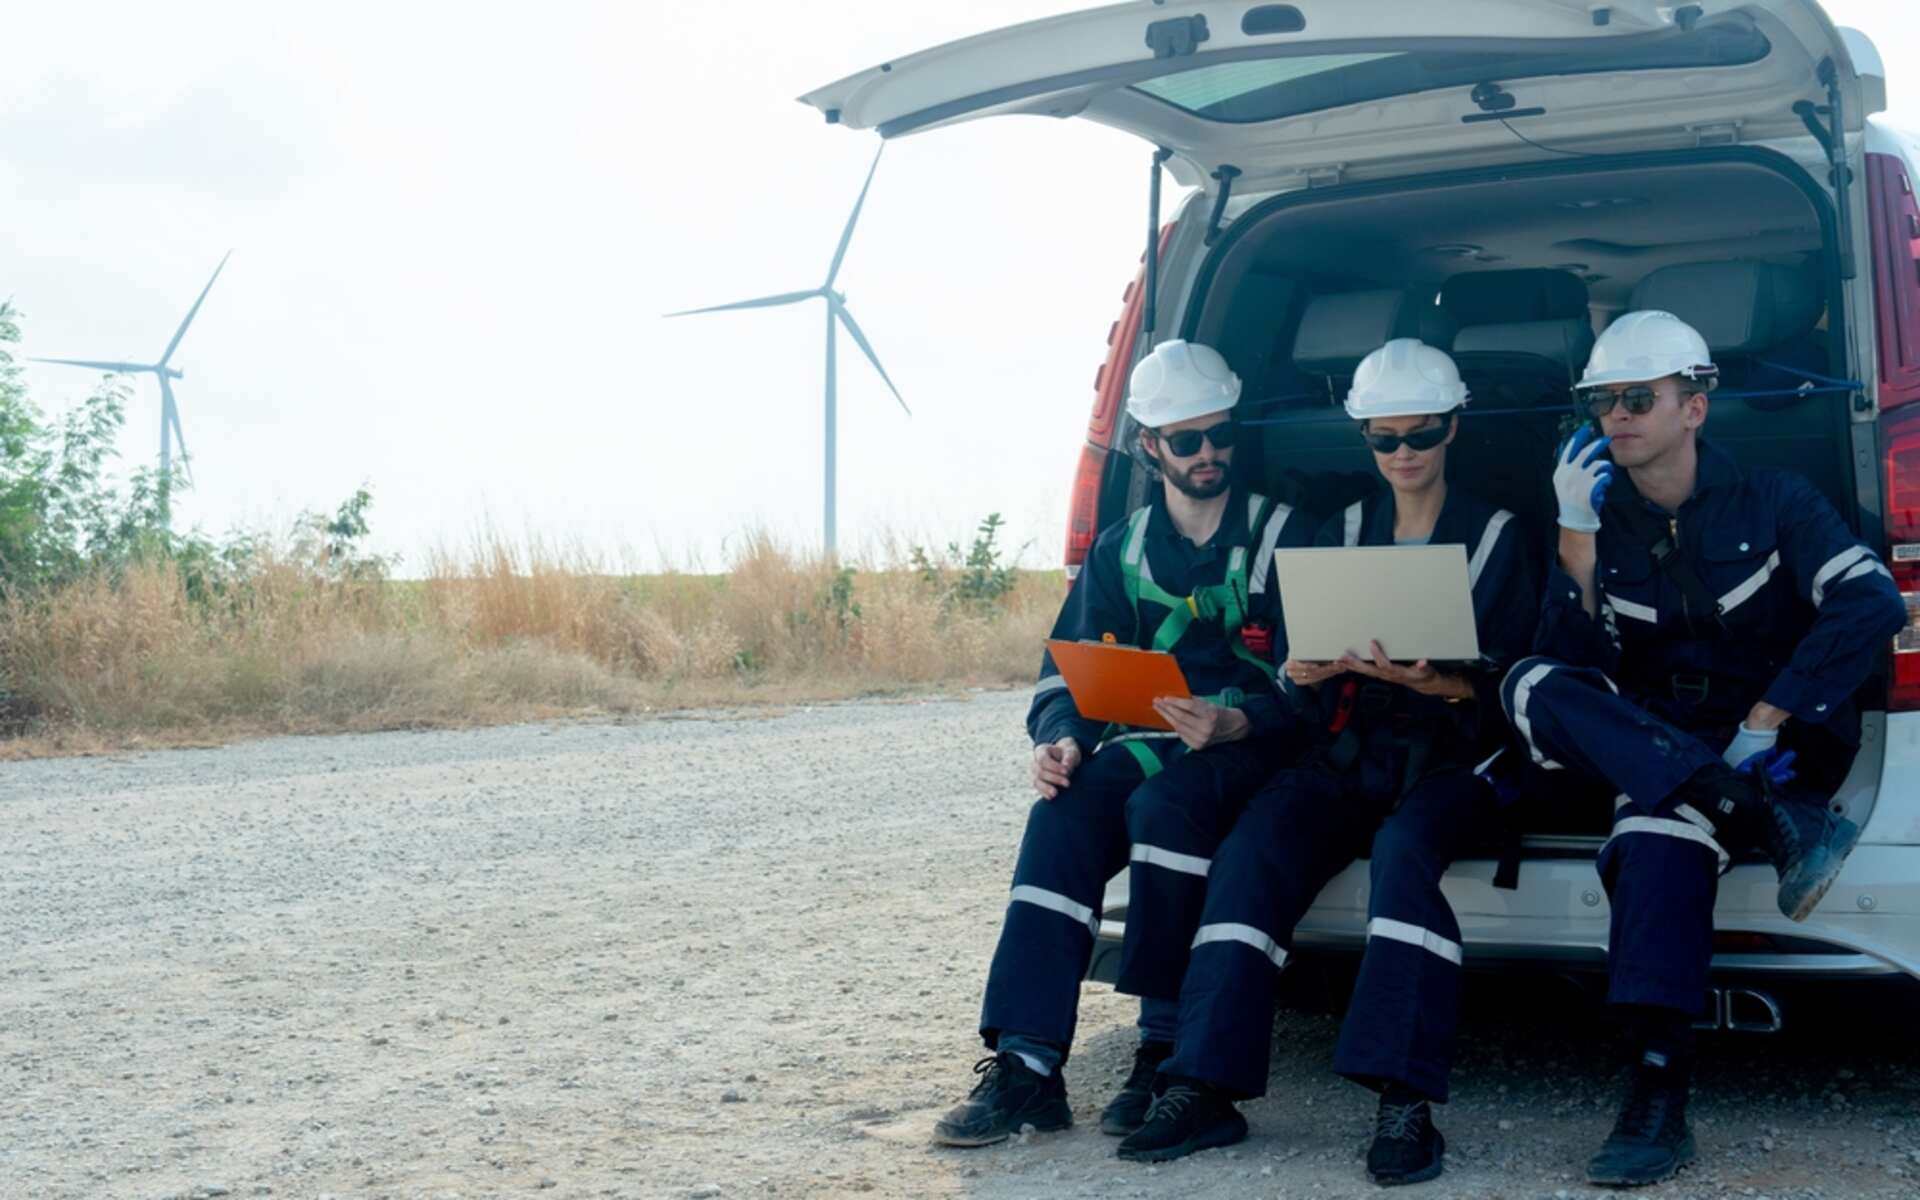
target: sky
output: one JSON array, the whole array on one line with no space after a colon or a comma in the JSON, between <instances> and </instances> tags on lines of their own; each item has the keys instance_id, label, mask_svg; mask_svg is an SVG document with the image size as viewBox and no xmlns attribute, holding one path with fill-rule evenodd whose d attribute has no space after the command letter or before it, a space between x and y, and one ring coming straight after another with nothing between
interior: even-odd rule
<instances>
[{"instance_id":1,"label":"sky","mask_svg":"<svg viewBox=\"0 0 1920 1200\"><path fill-rule=\"evenodd\" d=\"M331 509L363 483L374 492L374 543L417 571L434 548L465 546L482 528L579 548L624 569L721 569L748 528L811 547L820 539L824 312L821 303L665 321L664 312L819 286L878 139L831 125L793 97L880 61L1001 25L1087 6L1038 0L661 3L263 5L197 2L179 6L121 3L34 5L8 15L0 103L0 291L21 310L26 354L152 361L228 248L235 253L173 361L195 488L176 505L176 523L213 533L281 528L303 508ZM1087 122L1004 117L896 140L886 150L838 285L913 412L907 417L847 339L840 338L839 534L842 553L959 540L994 510L1030 566L1058 563L1068 494L1107 332L1144 241L1146 153L1136 138ZM1889 66L1889 112L1919 127L1920 17L1906 0L1827 0L1834 21L1868 31ZM153 462L160 396L150 376L134 384L122 449L129 465ZM63 412L92 387L88 372L35 365L27 383L43 409Z\"/></svg>"}]
</instances>

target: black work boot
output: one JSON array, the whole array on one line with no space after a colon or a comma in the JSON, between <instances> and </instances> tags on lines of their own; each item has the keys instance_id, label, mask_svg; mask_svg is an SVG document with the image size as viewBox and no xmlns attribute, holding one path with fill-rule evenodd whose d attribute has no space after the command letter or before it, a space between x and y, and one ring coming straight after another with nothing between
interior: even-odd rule
<instances>
[{"instance_id":1,"label":"black work boot","mask_svg":"<svg viewBox=\"0 0 1920 1200\"><path fill-rule=\"evenodd\" d=\"M934 1127L934 1139L941 1144L963 1147L983 1146L1000 1142L1027 1127L1043 1132L1069 1128L1073 1121L1060 1071L1043 1076L1034 1071L1017 1054L1001 1053L980 1059L973 1069L981 1077L964 1101L952 1109Z\"/></svg>"},{"instance_id":2,"label":"black work boot","mask_svg":"<svg viewBox=\"0 0 1920 1200\"><path fill-rule=\"evenodd\" d=\"M1444 1136L1433 1124L1429 1100L1398 1088L1390 1088L1382 1093L1376 1118L1375 1134L1366 1159L1368 1175L1377 1185L1392 1186L1421 1182L1435 1178L1443 1172Z\"/></svg>"},{"instance_id":3,"label":"black work boot","mask_svg":"<svg viewBox=\"0 0 1920 1200\"><path fill-rule=\"evenodd\" d=\"M1612 1132L1588 1166L1588 1179L1594 1184L1623 1187L1648 1185L1671 1177L1695 1157L1695 1144L1685 1116L1690 1074L1685 1064L1655 1050L1646 1050L1633 1069L1628 1096Z\"/></svg>"},{"instance_id":4,"label":"black work boot","mask_svg":"<svg viewBox=\"0 0 1920 1200\"><path fill-rule=\"evenodd\" d=\"M1123 1137L1134 1132L1144 1123L1147 1110L1155 1093L1160 1066L1175 1048L1169 1042L1143 1041L1137 1046L1132 1069L1121 1089L1106 1107L1101 1116L1100 1127L1103 1134Z\"/></svg>"},{"instance_id":5,"label":"black work boot","mask_svg":"<svg viewBox=\"0 0 1920 1200\"><path fill-rule=\"evenodd\" d=\"M1202 1150L1235 1144L1248 1136L1247 1122L1222 1092L1200 1081L1178 1077L1164 1077L1164 1088L1153 1098L1140 1128L1122 1141L1117 1152L1122 1159L1144 1162L1170 1161Z\"/></svg>"},{"instance_id":6,"label":"black work boot","mask_svg":"<svg viewBox=\"0 0 1920 1200\"><path fill-rule=\"evenodd\" d=\"M1861 833L1857 824L1832 812L1824 802L1778 797L1771 806L1763 847L1780 876L1777 906L1786 917L1797 922L1806 920L1839 876Z\"/></svg>"},{"instance_id":7,"label":"black work boot","mask_svg":"<svg viewBox=\"0 0 1920 1200\"><path fill-rule=\"evenodd\" d=\"M1824 802L1787 796L1772 787L1763 772L1738 771L1725 767L1710 767L1689 780L1690 799L1736 847L1752 844L1762 848L1780 878L1776 904L1783 915L1796 922L1806 920L1838 877L1861 832L1856 824L1831 812Z\"/></svg>"}]
</instances>

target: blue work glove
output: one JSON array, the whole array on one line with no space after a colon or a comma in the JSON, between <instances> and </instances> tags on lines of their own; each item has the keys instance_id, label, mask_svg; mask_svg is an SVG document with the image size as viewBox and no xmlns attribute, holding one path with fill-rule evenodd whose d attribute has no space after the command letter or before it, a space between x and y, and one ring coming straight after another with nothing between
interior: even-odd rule
<instances>
[{"instance_id":1,"label":"blue work glove","mask_svg":"<svg viewBox=\"0 0 1920 1200\"><path fill-rule=\"evenodd\" d=\"M1578 532L1593 533L1601 527L1599 512L1612 477L1614 465L1605 455L1611 439L1599 436L1593 425L1582 425L1559 450L1553 480L1558 502L1558 522L1560 526Z\"/></svg>"},{"instance_id":2,"label":"blue work glove","mask_svg":"<svg viewBox=\"0 0 1920 1200\"><path fill-rule=\"evenodd\" d=\"M1771 749L1758 752L1739 764L1737 769L1757 776L1764 775L1775 789L1783 787L1794 779L1797 774L1792 765L1796 757L1796 752Z\"/></svg>"},{"instance_id":3,"label":"blue work glove","mask_svg":"<svg viewBox=\"0 0 1920 1200\"><path fill-rule=\"evenodd\" d=\"M1777 745L1779 733L1777 728L1769 730L1752 730L1742 722L1736 734L1723 752L1723 760L1730 766L1740 769L1745 769L1746 764L1757 755L1773 750Z\"/></svg>"}]
</instances>

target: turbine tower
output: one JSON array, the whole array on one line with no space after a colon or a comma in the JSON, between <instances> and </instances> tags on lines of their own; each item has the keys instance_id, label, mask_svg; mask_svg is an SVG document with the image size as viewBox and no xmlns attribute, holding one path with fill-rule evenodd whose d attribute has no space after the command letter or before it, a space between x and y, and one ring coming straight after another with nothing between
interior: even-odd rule
<instances>
[{"instance_id":1,"label":"turbine tower","mask_svg":"<svg viewBox=\"0 0 1920 1200\"><path fill-rule=\"evenodd\" d=\"M169 517L174 453L176 445L183 464L183 473L191 482L191 469L171 381L184 378L183 372L171 365L171 359L232 252L230 249L223 257L157 361L152 363L142 363L44 358L34 358L29 361L87 368L115 374L129 375L151 373L157 378L162 398L159 451L159 492L162 514Z\"/></svg>"},{"instance_id":2,"label":"turbine tower","mask_svg":"<svg viewBox=\"0 0 1920 1200\"><path fill-rule=\"evenodd\" d=\"M845 295L833 289L881 155L877 152L833 256L825 282L817 288L667 314L671 317L744 309L783 306L820 297L826 304L825 389L824 547L828 560L836 556L837 368L836 345L837 326L842 324L910 418L912 414L847 306Z\"/></svg>"}]
</instances>

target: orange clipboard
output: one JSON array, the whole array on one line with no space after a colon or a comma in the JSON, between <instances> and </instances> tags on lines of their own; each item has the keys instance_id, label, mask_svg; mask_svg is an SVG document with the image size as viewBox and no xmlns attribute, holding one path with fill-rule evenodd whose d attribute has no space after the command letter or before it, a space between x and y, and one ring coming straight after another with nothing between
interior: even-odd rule
<instances>
[{"instance_id":1,"label":"orange clipboard","mask_svg":"<svg viewBox=\"0 0 1920 1200\"><path fill-rule=\"evenodd\" d=\"M1152 700L1163 697L1186 699L1192 696L1185 677L1172 654L1109 643L1048 639L1047 646L1081 716L1093 720L1164 730L1173 728L1152 708Z\"/></svg>"}]
</instances>

